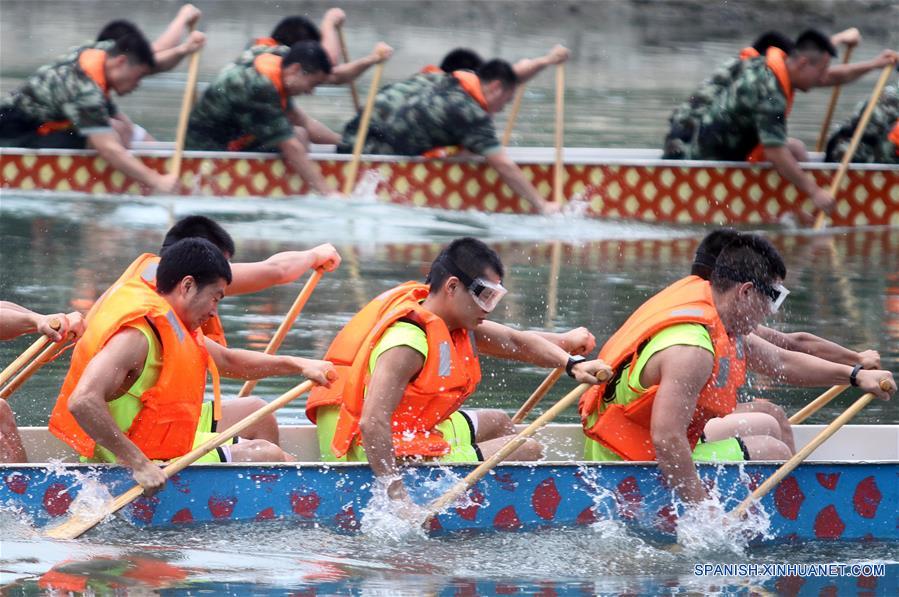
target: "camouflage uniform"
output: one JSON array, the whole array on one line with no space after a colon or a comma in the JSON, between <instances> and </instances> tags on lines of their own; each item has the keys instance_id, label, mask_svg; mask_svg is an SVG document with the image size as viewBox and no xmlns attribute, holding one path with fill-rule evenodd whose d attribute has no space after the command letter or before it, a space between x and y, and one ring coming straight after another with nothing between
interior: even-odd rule
<instances>
[{"instance_id":1,"label":"camouflage uniform","mask_svg":"<svg viewBox=\"0 0 899 597\"><path fill-rule=\"evenodd\" d=\"M899 87L892 86L886 88L880 100L872 112L871 118L852 158L852 162L899 164L899 146L887 137L899 121ZM839 162L843 159L867 102L862 102L857 107L852 117L839 128L829 140L826 150L826 161Z\"/></svg>"},{"instance_id":2,"label":"camouflage uniform","mask_svg":"<svg viewBox=\"0 0 899 597\"><path fill-rule=\"evenodd\" d=\"M774 73L768 68L764 56L740 61L741 65L733 65L733 79L715 90L713 84L704 84L701 92L709 94L700 98L695 114L690 116L699 125L692 137L673 150L682 151L684 159L725 160L743 161L759 143L767 147L783 147L787 140L786 122L787 98Z\"/></svg>"},{"instance_id":3,"label":"camouflage uniform","mask_svg":"<svg viewBox=\"0 0 899 597\"><path fill-rule=\"evenodd\" d=\"M263 44L257 44L255 40L250 42L246 48L238 57L233 64L247 65L252 64L256 57L263 54L275 54L284 58L289 52L290 46L280 45L275 46Z\"/></svg>"},{"instance_id":4,"label":"camouflage uniform","mask_svg":"<svg viewBox=\"0 0 899 597\"><path fill-rule=\"evenodd\" d=\"M491 116L461 86L454 76L443 74L417 74L409 79L386 86L377 94L364 149L364 153L418 156L437 147L461 146L475 154L488 155L502 149ZM359 122L358 115L346 125L338 151L346 153L352 151Z\"/></svg>"},{"instance_id":5,"label":"camouflage uniform","mask_svg":"<svg viewBox=\"0 0 899 597\"><path fill-rule=\"evenodd\" d=\"M114 47L114 42L106 41L75 48L54 63L43 66L19 88L0 100L0 146L82 148L86 147L88 134L112 132L110 118L116 114L117 108L97 84L84 71L78 63L79 56L85 49L92 48L108 51ZM58 129L38 131L44 123L62 123L69 121L71 126L60 124Z\"/></svg>"},{"instance_id":6,"label":"camouflage uniform","mask_svg":"<svg viewBox=\"0 0 899 597\"><path fill-rule=\"evenodd\" d=\"M277 151L280 143L294 136L294 129L288 118L287 111L281 106L281 98L273 83L259 72L251 63L231 64L224 68L206 90L192 111L189 121L186 143L188 149L207 150Z\"/></svg>"}]
</instances>

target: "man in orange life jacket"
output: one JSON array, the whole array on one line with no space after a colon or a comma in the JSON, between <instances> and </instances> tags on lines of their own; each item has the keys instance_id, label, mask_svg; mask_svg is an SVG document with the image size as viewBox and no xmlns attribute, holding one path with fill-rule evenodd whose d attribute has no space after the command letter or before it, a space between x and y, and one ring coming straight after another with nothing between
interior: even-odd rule
<instances>
[{"instance_id":1,"label":"man in orange life jacket","mask_svg":"<svg viewBox=\"0 0 899 597\"><path fill-rule=\"evenodd\" d=\"M127 151L113 127L111 119L116 109L109 96L112 91L125 96L137 88L141 79L151 73L155 63L151 46L139 31L118 39L106 49L87 47L51 65L41 68L20 87L0 101L0 146L15 147L83 149L87 147L93 148L115 168L155 192L168 193L176 189L177 182L174 174L161 174L149 168Z\"/></svg>"},{"instance_id":2,"label":"man in orange life jacket","mask_svg":"<svg viewBox=\"0 0 899 597\"><path fill-rule=\"evenodd\" d=\"M206 90L191 112L185 146L190 149L221 151L256 151L279 152L289 168L301 177L309 186L312 192L324 195L336 194L336 190L327 183L317 164L310 159L308 152L308 138L299 139L291 121L291 98L303 94L312 94L316 86L322 85L331 71L331 63L321 46L314 42L301 42L293 45L285 56L268 53L259 54L252 62L244 64L232 64L223 69Z\"/></svg>"},{"instance_id":3,"label":"man in orange life jacket","mask_svg":"<svg viewBox=\"0 0 899 597\"><path fill-rule=\"evenodd\" d=\"M783 443L773 436L750 436L704 444L699 442L707 421L733 412L737 402L737 391L745 379L745 367L772 377L776 382L807 386L850 384L887 400L896 388L892 373L833 363L808 354L783 350L751 333L779 306L788 293L781 283L787 272L782 259L770 242L757 235L743 234L724 247L716 261L710 282L693 275L674 283L642 305L602 348L599 355L617 371L612 381L586 391L579 405L586 436L585 457L591 460L657 460L662 477L683 502L696 504L710 497L692 465L692 460L784 459L790 452ZM879 383L889 379L890 391L881 390Z\"/></svg>"},{"instance_id":4,"label":"man in orange life jacket","mask_svg":"<svg viewBox=\"0 0 899 597\"><path fill-rule=\"evenodd\" d=\"M83 316L78 311L67 314L60 313L48 315L43 315L29 310L15 303L7 301L0 301L0 340L10 340L26 334L38 333L46 336L54 342L61 342L70 336L77 338L84 334ZM18 431L13 411L5 399L0 399L0 463L27 462L27 456Z\"/></svg>"},{"instance_id":5,"label":"man in orange life jacket","mask_svg":"<svg viewBox=\"0 0 899 597\"><path fill-rule=\"evenodd\" d=\"M481 381L479 354L531 363L543 367L566 367L569 374L580 382L597 383L596 376L610 373L604 362L571 355L566 351L581 354L591 351L596 341L583 327L561 335L517 330L486 320L506 291L501 284L504 270L498 255L483 243L470 237L453 241L433 262L427 285L411 281L383 293L354 316L333 341L325 358L334 363L340 377L330 389L314 389L307 403L307 416L316 423L322 456L326 460L368 461L377 477L387 483L388 497L409 504L405 488L398 476L397 458L428 458L443 462L471 462L489 458L509 440L514 431L510 418L501 410L459 410ZM530 439L510 457L519 460L539 459L541 447Z\"/></svg>"},{"instance_id":6,"label":"man in orange life jacket","mask_svg":"<svg viewBox=\"0 0 899 597\"><path fill-rule=\"evenodd\" d=\"M165 485L165 476L152 459L163 460L179 457L207 439L219 427L223 430L246 416L240 398L221 403L218 396L218 371L231 378L254 379L277 375L302 375L326 386L334 368L328 362L289 356L279 356L225 348L203 337L199 329L215 313L232 275L227 261L217 247L202 239L188 238L167 248L155 271L155 285L149 282L148 272L135 272L134 276L110 289L100 300L88 318L87 332L76 345L71 364L49 422L49 429L85 458L119 462L129 467L135 479L149 495ZM209 453L203 458L213 461L288 461L292 458L278 447L278 427L273 415L248 428L240 440ZM213 404L203 403L207 372L212 374L216 398Z\"/></svg>"}]
</instances>

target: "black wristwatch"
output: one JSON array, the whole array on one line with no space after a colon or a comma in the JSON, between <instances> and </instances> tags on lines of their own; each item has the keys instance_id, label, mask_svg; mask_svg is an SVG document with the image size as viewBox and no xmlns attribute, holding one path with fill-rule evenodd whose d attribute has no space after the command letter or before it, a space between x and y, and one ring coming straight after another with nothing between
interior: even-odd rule
<instances>
[{"instance_id":1,"label":"black wristwatch","mask_svg":"<svg viewBox=\"0 0 899 597\"><path fill-rule=\"evenodd\" d=\"M850 374L849 379L850 385L854 387L858 387L858 383L857 376L860 370L863 368L861 364L856 364L853 368Z\"/></svg>"},{"instance_id":2,"label":"black wristwatch","mask_svg":"<svg viewBox=\"0 0 899 597\"><path fill-rule=\"evenodd\" d=\"M574 366L587 360L585 356L581 355L569 355L568 361L566 365L565 370L568 375L573 378L575 377L573 371Z\"/></svg>"}]
</instances>

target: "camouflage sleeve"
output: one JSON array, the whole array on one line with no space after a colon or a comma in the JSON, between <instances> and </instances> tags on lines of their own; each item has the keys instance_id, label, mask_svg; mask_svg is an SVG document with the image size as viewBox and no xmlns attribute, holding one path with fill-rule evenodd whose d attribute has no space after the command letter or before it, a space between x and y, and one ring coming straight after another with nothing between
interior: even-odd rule
<instances>
[{"instance_id":1,"label":"camouflage sleeve","mask_svg":"<svg viewBox=\"0 0 899 597\"><path fill-rule=\"evenodd\" d=\"M760 143L766 147L783 147L787 141L787 131L786 120L787 102L786 97L772 73L764 84L760 84L756 89L756 93L751 100L755 105L753 112L753 120L757 130Z\"/></svg>"},{"instance_id":2,"label":"camouflage sleeve","mask_svg":"<svg viewBox=\"0 0 899 597\"><path fill-rule=\"evenodd\" d=\"M109 132L111 130L110 113L107 99L95 84L84 85L81 91L62 105L62 111L80 133L86 135Z\"/></svg>"},{"instance_id":3,"label":"camouflage sleeve","mask_svg":"<svg viewBox=\"0 0 899 597\"><path fill-rule=\"evenodd\" d=\"M462 117L458 122L460 138L460 145L473 153L481 155L489 155L501 150L501 145L492 119L489 114L480 110L469 109L462 111Z\"/></svg>"}]
</instances>

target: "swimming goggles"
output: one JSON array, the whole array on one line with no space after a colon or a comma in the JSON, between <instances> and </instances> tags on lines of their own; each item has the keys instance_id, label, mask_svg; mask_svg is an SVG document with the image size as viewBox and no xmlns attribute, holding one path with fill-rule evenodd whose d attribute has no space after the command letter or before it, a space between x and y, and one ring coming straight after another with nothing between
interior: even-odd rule
<instances>
[{"instance_id":1,"label":"swimming goggles","mask_svg":"<svg viewBox=\"0 0 899 597\"><path fill-rule=\"evenodd\" d=\"M791 292L781 284L772 285L754 278L746 279L733 269L726 266L719 265L715 267L715 272L722 277L740 283L750 282L756 289L771 300L770 312L773 314L778 312L786 298Z\"/></svg>"},{"instance_id":2,"label":"swimming goggles","mask_svg":"<svg viewBox=\"0 0 899 597\"><path fill-rule=\"evenodd\" d=\"M435 264L443 267L450 273L459 279L468 291L475 303L483 310L488 313L493 311L508 291L501 283L493 282L483 277L477 277L473 279L464 272L451 260L447 256L442 256Z\"/></svg>"}]
</instances>

